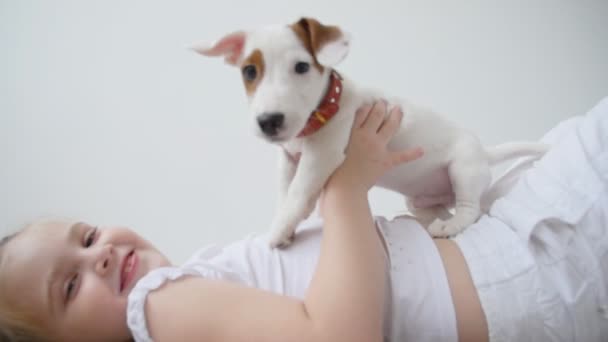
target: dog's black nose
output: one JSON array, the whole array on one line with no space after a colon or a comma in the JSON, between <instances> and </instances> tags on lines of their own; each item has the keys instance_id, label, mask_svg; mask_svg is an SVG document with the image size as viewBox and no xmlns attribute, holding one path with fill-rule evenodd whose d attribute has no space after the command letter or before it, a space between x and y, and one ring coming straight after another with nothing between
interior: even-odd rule
<instances>
[{"instance_id":1,"label":"dog's black nose","mask_svg":"<svg viewBox=\"0 0 608 342\"><path fill-rule=\"evenodd\" d=\"M264 113L258 116L257 119L259 126L264 133L266 135L271 137L276 136L279 130L282 126L284 122L284 113L274 112L272 113Z\"/></svg>"}]
</instances>

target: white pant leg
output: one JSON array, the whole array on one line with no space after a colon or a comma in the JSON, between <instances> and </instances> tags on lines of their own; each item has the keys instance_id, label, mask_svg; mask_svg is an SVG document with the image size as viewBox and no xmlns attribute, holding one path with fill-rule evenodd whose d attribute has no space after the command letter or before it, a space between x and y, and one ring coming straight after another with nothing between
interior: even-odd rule
<instances>
[{"instance_id":1,"label":"white pant leg","mask_svg":"<svg viewBox=\"0 0 608 342\"><path fill-rule=\"evenodd\" d=\"M572 121L559 133L551 150L532 168L524 173L509 193L495 201L487 216L455 238L467 260L486 315L492 340L607 341L608 323L604 310L607 304L606 284L608 241L608 99L604 99L583 117Z\"/></svg>"}]
</instances>

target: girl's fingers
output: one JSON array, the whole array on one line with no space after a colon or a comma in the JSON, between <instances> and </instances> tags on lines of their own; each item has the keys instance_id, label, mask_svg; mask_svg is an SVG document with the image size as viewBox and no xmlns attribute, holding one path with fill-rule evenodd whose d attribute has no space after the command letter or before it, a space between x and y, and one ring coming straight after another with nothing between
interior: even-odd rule
<instances>
[{"instance_id":1,"label":"girl's fingers","mask_svg":"<svg viewBox=\"0 0 608 342\"><path fill-rule=\"evenodd\" d=\"M378 133L382 139L383 138L385 142L389 141L397 131L399 129L403 114L399 107L394 107L390 112L387 118L383 122L381 126L378 130Z\"/></svg>"},{"instance_id":2,"label":"girl's fingers","mask_svg":"<svg viewBox=\"0 0 608 342\"><path fill-rule=\"evenodd\" d=\"M353 128L359 128L362 126L370 111L372 106L368 104L366 104L362 106L356 111L355 119L353 124Z\"/></svg>"},{"instance_id":3,"label":"girl's fingers","mask_svg":"<svg viewBox=\"0 0 608 342\"><path fill-rule=\"evenodd\" d=\"M365 121L362 125L362 127L366 127L374 132L376 132L384 120L386 113L386 101L377 101L373 106L370 111Z\"/></svg>"},{"instance_id":4,"label":"girl's fingers","mask_svg":"<svg viewBox=\"0 0 608 342\"><path fill-rule=\"evenodd\" d=\"M391 157L392 163L393 166L400 164L415 160L423 156L424 152L422 148L421 147L417 147L415 148L403 151L393 152Z\"/></svg>"}]
</instances>

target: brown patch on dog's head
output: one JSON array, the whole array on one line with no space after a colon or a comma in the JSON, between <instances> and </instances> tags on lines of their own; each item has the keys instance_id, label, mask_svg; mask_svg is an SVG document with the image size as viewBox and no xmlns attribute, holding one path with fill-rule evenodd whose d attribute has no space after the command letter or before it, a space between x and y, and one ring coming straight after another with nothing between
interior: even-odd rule
<instances>
[{"instance_id":1,"label":"brown patch on dog's head","mask_svg":"<svg viewBox=\"0 0 608 342\"><path fill-rule=\"evenodd\" d=\"M331 42L339 38L342 34L341 30L336 26L325 26L315 19L309 18L302 18L297 22L289 26L301 41L306 49L314 58L314 66L321 72L323 72L324 68L318 61L316 57L318 52L326 43Z\"/></svg>"},{"instance_id":2,"label":"brown patch on dog's head","mask_svg":"<svg viewBox=\"0 0 608 342\"><path fill-rule=\"evenodd\" d=\"M241 64L241 69L243 81L248 95L252 95L261 81L264 75L265 67L263 55L260 49L254 49L250 55L245 58Z\"/></svg>"}]
</instances>

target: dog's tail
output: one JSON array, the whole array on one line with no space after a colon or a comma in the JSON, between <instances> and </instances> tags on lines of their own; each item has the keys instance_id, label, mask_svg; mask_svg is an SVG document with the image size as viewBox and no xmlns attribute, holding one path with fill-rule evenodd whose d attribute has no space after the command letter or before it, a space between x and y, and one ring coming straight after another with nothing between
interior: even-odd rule
<instances>
[{"instance_id":1,"label":"dog's tail","mask_svg":"<svg viewBox=\"0 0 608 342\"><path fill-rule=\"evenodd\" d=\"M489 163L492 165L511 159L521 157L537 157L542 155L548 151L550 147L548 144L536 142L510 142L484 148L488 156Z\"/></svg>"}]
</instances>

